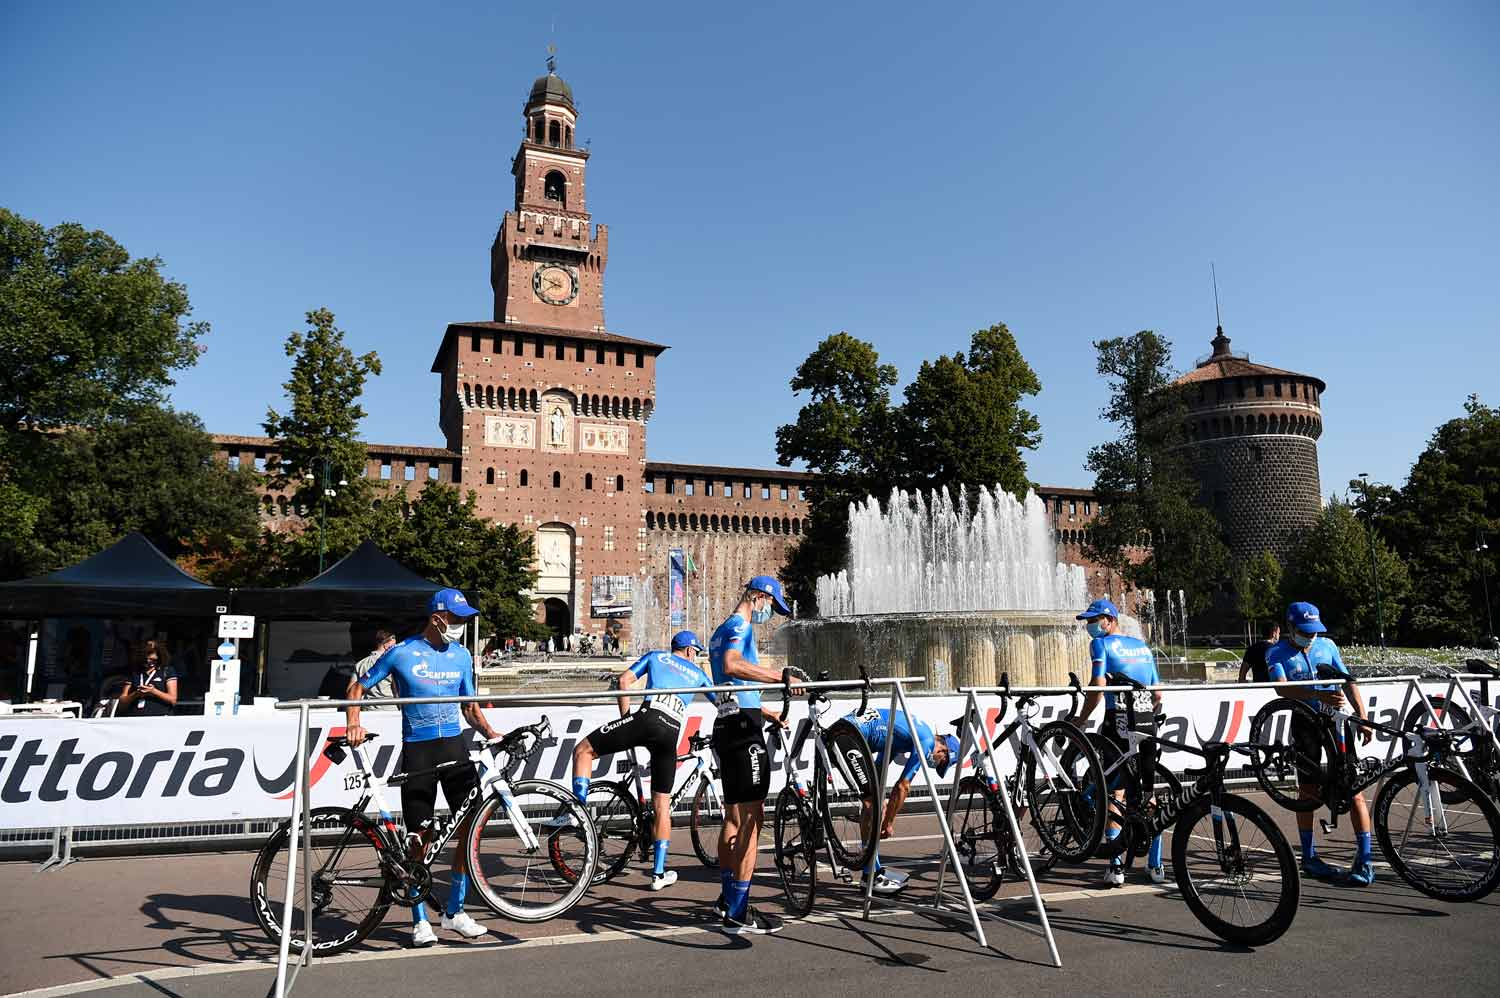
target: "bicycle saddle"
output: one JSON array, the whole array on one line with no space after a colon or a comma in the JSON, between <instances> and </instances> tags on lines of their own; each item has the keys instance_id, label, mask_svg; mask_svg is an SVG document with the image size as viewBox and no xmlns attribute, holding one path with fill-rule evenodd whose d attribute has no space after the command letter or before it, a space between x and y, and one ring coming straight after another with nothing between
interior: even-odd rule
<instances>
[{"instance_id":1,"label":"bicycle saddle","mask_svg":"<svg viewBox=\"0 0 1500 998\"><path fill-rule=\"evenodd\" d=\"M1147 688L1145 684L1138 681L1123 673L1115 672L1108 672L1105 677L1108 685L1113 686L1128 686L1134 689L1143 690Z\"/></svg>"}]
</instances>

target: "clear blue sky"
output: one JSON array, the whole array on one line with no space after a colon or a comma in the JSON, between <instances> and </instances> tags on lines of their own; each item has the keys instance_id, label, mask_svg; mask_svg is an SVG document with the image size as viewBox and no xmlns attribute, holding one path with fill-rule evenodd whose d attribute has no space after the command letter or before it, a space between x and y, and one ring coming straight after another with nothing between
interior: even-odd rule
<instances>
[{"instance_id":1,"label":"clear blue sky","mask_svg":"<svg viewBox=\"0 0 1500 998\"><path fill-rule=\"evenodd\" d=\"M589 206L611 229L606 318L615 331L666 343L648 449L653 460L772 465L774 426L797 412L786 380L821 337L842 328L869 340L909 378L923 358L963 348L973 329L1005 320L1041 378L1042 447L1028 462L1033 478L1051 484L1088 485L1083 454L1106 435L1090 340L1151 328L1173 339L1180 368L1207 351L1214 323L1208 261L1217 262L1225 325L1237 351L1327 380L1321 460L1325 493L1361 471L1399 483L1435 425L1456 415L1470 391L1500 402L1500 59L1500 8L1492 2L1258 6L1254 13L1228 13L1211 5L813 4L559 4L559 71L576 89L582 139L592 140ZM200 366L182 376L173 398L219 432L255 433L287 372L280 344L309 308L331 307L357 350L377 349L386 370L368 389L366 436L384 442L440 445L432 356L445 322L491 317L487 251L512 192L507 168L520 136L520 110L553 29L547 5L257 4L10 2L0 15L0 203L49 225L69 219L109 231L137 255L159 254L213 328Z\"/></svg>"}]
</instances>

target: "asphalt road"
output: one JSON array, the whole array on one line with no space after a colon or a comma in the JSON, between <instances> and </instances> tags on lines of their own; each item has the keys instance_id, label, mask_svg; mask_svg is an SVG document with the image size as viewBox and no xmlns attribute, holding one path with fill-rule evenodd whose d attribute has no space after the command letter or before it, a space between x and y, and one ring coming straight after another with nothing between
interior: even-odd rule
<instances>
[{"instance_id":1,"label":"asphalt road","mask_svg":"<svg viewBox=\"0 0 1500 998\"><path fill-rule=\"evenodd\" d=\"M1054 870L1041 881L1064 968L1053 968L1028 900L1017 884L986 908L989 948L979 948L965 917L948 918L905 906L930 902L938 839L928 818L903 821L901 839L882 848L889 864L913 872L912 887L868 922L859 918L857 895L842 886L821 895L815 915L775 936L733 940L717 932L707 906L717 891L717 874L698 865L683 831L674 838L673 864L683 878L672 890L653 895L639 870L597 890L565 917L539 926L519 926L474 910L492 931L474 942L444 937L438 946L417 952L403 948L409 925L397 910L359 951L305 969L293 993L338 994L659 994L731 983L754 993L852 995L912 987L950 994L1002 988L1037 992L1141 995L1342 992L1384 994L1494 994L1500 970L1500 893L1476 904L1448 905L1418 895L1381 866L1375 886L1361 889L1305 881L1297 923L1283 939L1254 951L1223 944L1197 924L1171 886L1156 888L1138 871L1123 890L1100 889L1098 864ZM274 978L274 951L258 927L245 897L251 854L225 854L85 860L54 874L36 875L33 864L0 864L0 883L13 913L0 937L0 992L76 993L82 990L109 995L264 995ZM1347 824L1321 850L1331 861L1347 863L1352 850ZM774 910L777 885L762 874L751 898Z\"/></svg>"}]
</instances>

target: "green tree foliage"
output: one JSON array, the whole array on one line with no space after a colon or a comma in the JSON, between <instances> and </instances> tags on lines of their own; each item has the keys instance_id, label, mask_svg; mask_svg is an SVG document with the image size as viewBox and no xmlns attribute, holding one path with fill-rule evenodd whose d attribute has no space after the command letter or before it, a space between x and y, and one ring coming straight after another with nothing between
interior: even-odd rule
<instances>
[{"instance_id":1,"label":"green tree foliage","mask_svg":"<svg viewBox=\"0 0 1500 998\"><path fill-rule=\"evenodd\" d=\"M1327 626L1336 634L1375 643L1378 639L1375 576L1379 579L1380 613L1389 634L1406 607L1412 590L1407 568L1397 554L1380 538L1374 538L1374 572L1372 577L1371 535L1349 505L1336 497L1324 510L1317 522L1300 536L1294 545L1283 587L1284 601L1305 600L1317 605Z\"/></svg>"},{"instance_id":2,"label":"green tree foliage","mask_svg":"<svg viewBox=\"0 0 1500 998\"><path fill-rule=\"evenodd\" d=\"M1478 644L1489 629L1490 616L1500 618L1500 595L1495 588L1500 565L1500 543L1495 540L1500 527L1500 410L1471 395L1464 406L1464 415L1440 425L1412 467L1405 486L1398 491L1372 485L1367 495L1352 482L1351 491L1358 497L1361 520L1374 523L1375 530L1401 554L1410 569L1414 591L1403 625L1404 640L1424 644ZM1486 579L1492 612L1485 613ZM1488 546L1478 551L1482 538Z\"/></svg>"},{"instance_id":3,"label":"green tree foliage","mask_svg":"<svg viewBox=\"0 0 1500 998\"><path fill-rule=\"evenodd\" d=\"M194 364L199 351L198 340L209 331L208 323L186 321L192 310L185 287L162 276L160 258L134 258L109 235L68 222L50 229L5 209L0 209L0 431L43 430L76 426L95 427L162 404L174 372Z\"/></svg>"},{"instance_id":4,"label":"green tree foliage","mask_svg":"<svg viewBox=\"0 0 1500 998\"><path fill-rule=\"evenodd\" d=\"M1090 449L1086 464L1095 476L1095 492L1102 511L1088 530L1086 548L1090 557L1118 571L1136 586L1158 592L1179 589L1185 592L1190 612L1199 613L1210 604L1215 587L1228 574L1229 558L1219 522L1199 501L1199 486L1186 463L1183 450L1185 402L1170 365L1171 342L1148 329L1134 334L1095 342L1098 373L1110 381L1110 397L1100 416L1117 427L1116 438Z\"/></svg>"},{"instance_id":5,"label":"green tree foliage","mask_svg":"<svg viewBox=\"0 0 1500 998\"><path fill-rule=\"evenodd\" d=\"M1283 566L1272 551L1263 551L1256 557L1236 565L1233 575L1238 611L1247 622L1257 625L1263 622L1280 620L1285 606L1282 595L1283 585Z\"/></svg>"}]
</instances>

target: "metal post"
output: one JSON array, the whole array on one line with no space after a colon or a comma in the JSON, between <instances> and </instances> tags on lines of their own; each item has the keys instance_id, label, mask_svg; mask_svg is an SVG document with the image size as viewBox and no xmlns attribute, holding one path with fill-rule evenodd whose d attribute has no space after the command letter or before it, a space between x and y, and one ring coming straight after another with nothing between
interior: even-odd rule
<instances>
[{"instance_id":1,"label":"metal post","mask_svg":"<svg viewBox=\"0 0 1500 998\"><path fill-rule=\"evenodd\" d=\"M29 703L33 700L32 693L36 668L38 651L40 624L36 622L32 622L29 627L28 646L26 664L25 687L20 693L24 702Z\"/></svg>"},{"instance_id":2,"label":"metal post","mask_svg":"<svg viewBox=\"0 0 1500 998\"><path fill-rule=\"evenodd\" d=\"M298 837L302 819L304 783L301 775L307 769L307 729L309 708L305 704L300 708L297 729L296 763L299 775L293 785L293 794L287 851L288 863L276 980L273 991L275 998L284 998L294 976L289 974L289 953L294 907L294 888L297 870ZM304 943L304 949L310 948L310 931Z\"/></svg>"},{"instance_id":3,"label":"metal post","mask_svg":"<svg viewBox=\"0 0 1500 998\"><path fill-rule=\"evenodd\" d=\"M304 923L307 939L302 951L301 966L311 965L313 956L312 837L310 797L311 793L310 768L307 757L306 733L309 726L309 708L304 706L300 714L301 740L304 764L299 767L299 781L303 787L301 796L303 833L303 899Z\"/></svg>"},{"instance_id":4,"label":"metal post","mask_svg":"<svg viewBox=\"0 0 1500 998\"><path fill-rule=\"evenodd\" d=\"M1358 477L1362 483L1361 491L1367 514L1367 526L1372 572L1372 581L1376 603L1378 639L1380 648L1385 650L1385 638L1383 626L1383 610L1377 570L1374 522L1375 515L1368 491L1369 483L1367 473L1360 473Z\"/></svg>"},{"instance_id":5,"label":"metal post","mask_svg":"<svg viewBox=\"0 0 1500 998\"><path fill-rule=\"evenodd\" d=\"M881 754L876 761L876 786L874 810L870 832L875 837L876 845L875 853L863 872L864 876L863 891L863 919L869 920L873 896L874 871L878 858L879 848L878 844L884 816L886 776L892 753L895 715L898 703L897 694L900 684L899 680L893 684L886 728L886 740Z\"/></svg>"}]
</instances>

